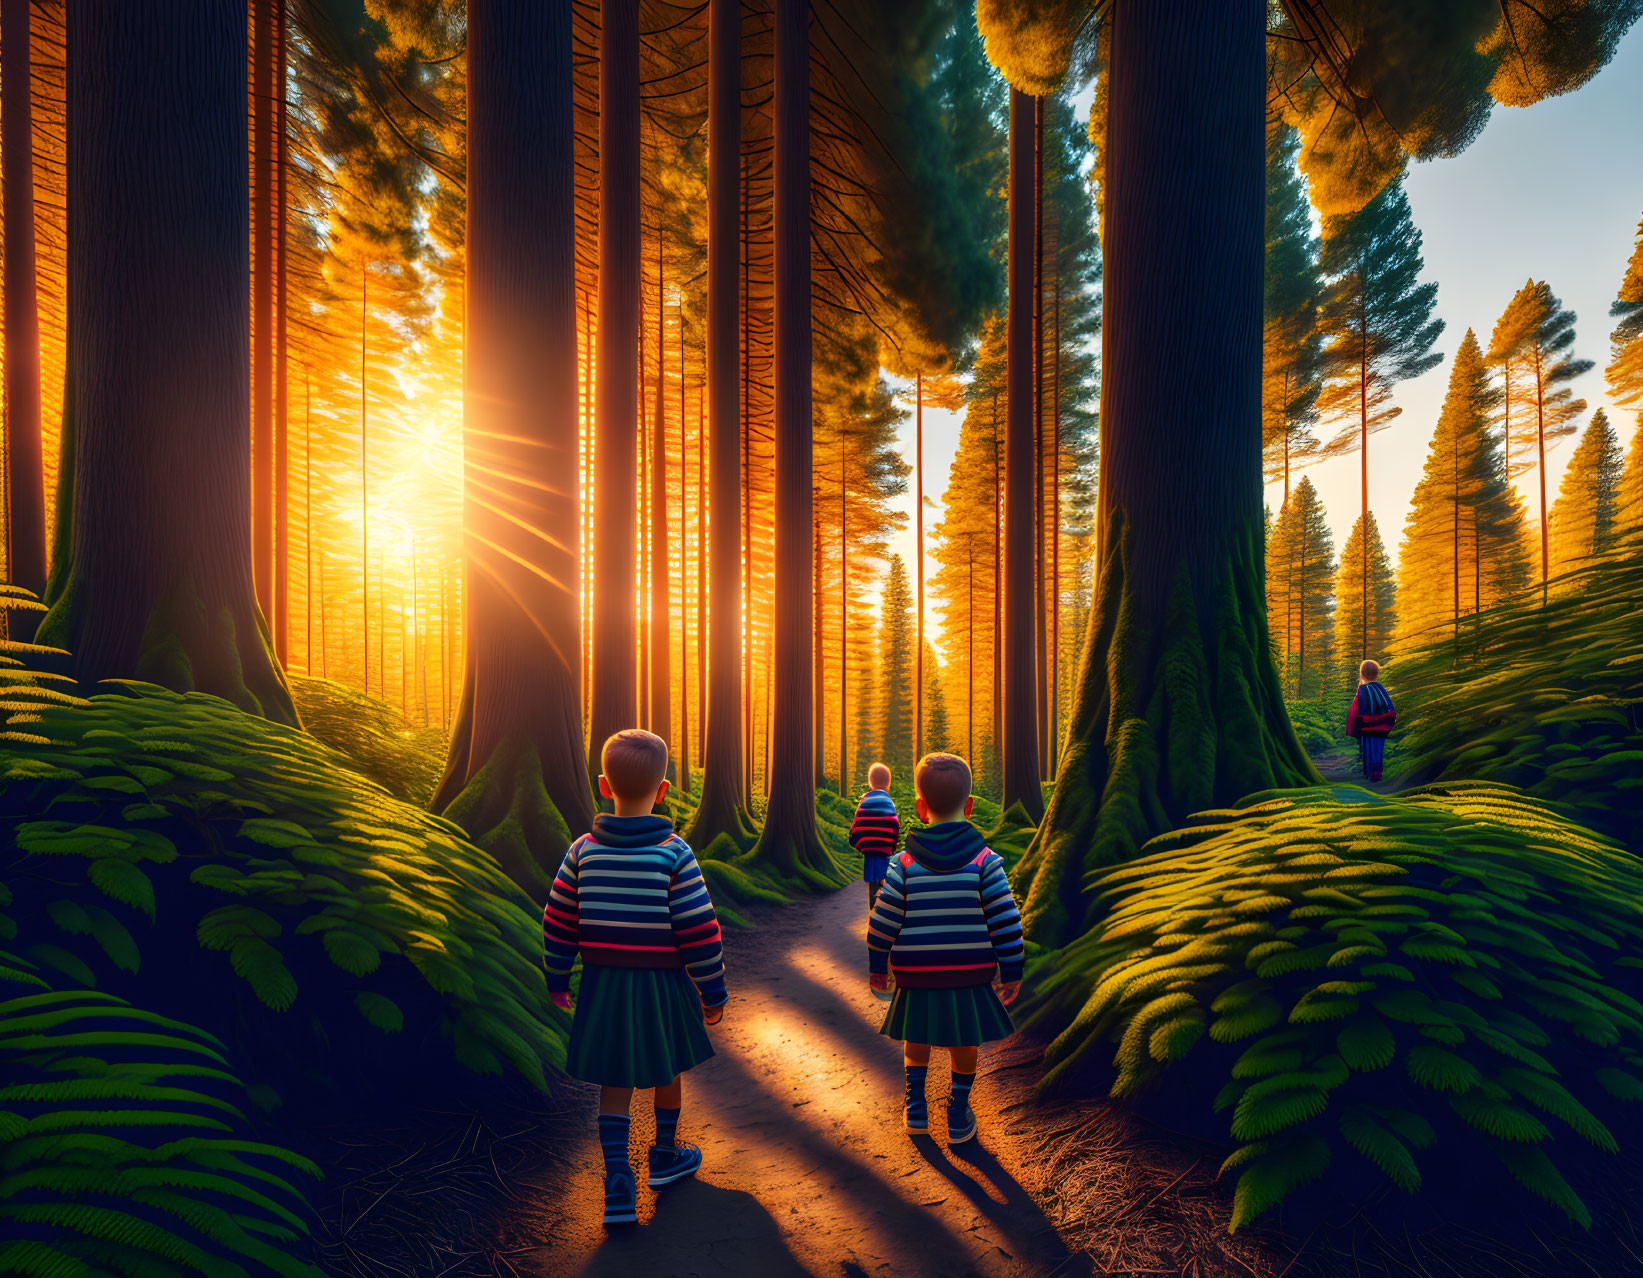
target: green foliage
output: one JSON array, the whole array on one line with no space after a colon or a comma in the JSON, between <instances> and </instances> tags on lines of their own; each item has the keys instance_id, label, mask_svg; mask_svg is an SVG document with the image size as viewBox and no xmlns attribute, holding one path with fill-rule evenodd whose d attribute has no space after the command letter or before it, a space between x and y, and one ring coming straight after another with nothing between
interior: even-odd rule
<instances>
[{"instance_id":1,"label":"green foliage","mask_svg":"<svg viewBox=\"0 0 1643 1278\"><path fill-rule=\"evenodd\" d=\"M1241 1169L1234 1208L1235 1229L1325 1174L1361 1175L1365 1159L1405 1191L1422 1185L1417 1152L1440 1140L1451 1154L1495 1158L1525 1186L1585 1225L1587 1213L1552 1162L1573 1142L1616 1150L1605 1116L1643 1094L1643 960L1630 958L1643 943L1643 863L1510 788L1457 782L1386 798L1353 787L1265 792L1152 841L1137 860L1089 877L1107 911L1101 925L1043 965L1033 1019L1066 1025L1047 1053L1046 1088L1066 1088L1098 1069L1097 1054L1113 1046L1114 1096L1155 1093L1178 1114L1209 1110L1207 1084L1241 1147L1227 1165Z\"/></svg>"},{"instance_id":2,"label":"green foliage","mask_svg":"<svg viewBox=\"0 0 1643 1278\"><path fill-rule=\"evenodd\" d=\"M242 713L220 699L136 684L86 699L68 695L57 681L0 653L0 696L9 715L0 748L0 839L24 854L13 870L19 948L81 983L191 1011L246 1055L240 1058L265 1081L289 1084L326 1059L340 1078L352 1067L375 1069L378 1083L414 1083L441 1067L437 1054L397 1052L380 1032L399 1025L467 1047L464 1062L500 1070L502 1060L539 1087L563 1058L566 1024L544 999L537 912L490 857L469 843L453 824L397 801L307 734Z\"/></svg>"},{"instance_id":3,"label":"green foliage","mask_svg":"<svg viewBox=\"0 0 1643 1278\"><path fill-rule=\"evenodd\" d=\"M294 676L288 681L305 730L350 760L355 769L400 799L418 806L427 806L442 774L448 742L439 728L413 728L395 708L356 689L328 679Z\"/></svg>"},{"instance_id":4,"label":"green foliage","mask_svg":"<svg viewBox=\"0 0 1643 1278\"><path fill-rule=\"evenodd\" d=\"M1333 542L1326 520L1326 511L1309 476L1302 476L1279 513L1266 549L1266 590L1268 623L1277 651L1286 697L1301 699L1320 696L1329 685L1330 654L1333 641L1331 609L1335 580Z\"/></svg>"},{"instance_id":5,"label":"green foliage","mask_svg":"<svg viewBox=\"0 0 1643 1278\"><path fill-rule=\"evenodd\" d=\"M0 1273L43 1275L172 1273L318 1275L305 1261L308 1209L301 1185L320 1174L314 1164L282 1148L256 1141L243 1111L245 1090L230 1068L221 1041L195 1027L148 1012L106 993L54 987L24 958L0 950L0 1239ZM58 909L78 925L82 916Z\"/></svg>"},{"instance_id":6,"label":"green foliage","mask_svg":"<svg viewBox=\"0 0 1643 1278\"><path fill-rule=\"evenodd\" d=\"M1388 668L1387 680L1399 708L1400 738L1391 759L1400 780L1418 782L1472 778L1520 786L1532 795L1555 803L1593 827L1643 852L1643 559L1643 545L1633 544L1566 579L1543 606L1538 591L1485 611L1457 671L1455 645L1446 641L1400 654Z\"/></svg>"},{"instance_id":7,"label":"green foliage","mask_svg":"<svg viewBox=\"0 0 1643 1278\"><path fill-rule=\"evenodd\" d=\"M1338 697L1286 702L1286 709L1298 741L1310 755L1320 755L1340 751L1354 751L1356 747L1352 739L1345 735L1347 708L1345 690Z\"/></svg>"}]
</instances>

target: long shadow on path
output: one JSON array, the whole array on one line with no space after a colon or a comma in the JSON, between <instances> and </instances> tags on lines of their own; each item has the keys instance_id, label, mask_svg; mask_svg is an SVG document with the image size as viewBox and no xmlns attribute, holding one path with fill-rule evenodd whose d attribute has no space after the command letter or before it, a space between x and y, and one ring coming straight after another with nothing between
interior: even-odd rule
<instances>
[{"instance_id":1,"label":"long shadow on path","mask_svg":"<svg viewBox=\"0 0 1643 1278\"><path fill-rule=\"evenodd\" d=\"M692 1180L668 1188L658 1199L655 1214L644 1231L634 1228L611 1233L579 1272L579 1278L692 1278L712 1274L757 1275L761 1278L818 1278L790 1253L775 1220L750 1193ZM666 1239L665 1247L657 1247L658 1236Z\"/></svg>"}]
</instances>

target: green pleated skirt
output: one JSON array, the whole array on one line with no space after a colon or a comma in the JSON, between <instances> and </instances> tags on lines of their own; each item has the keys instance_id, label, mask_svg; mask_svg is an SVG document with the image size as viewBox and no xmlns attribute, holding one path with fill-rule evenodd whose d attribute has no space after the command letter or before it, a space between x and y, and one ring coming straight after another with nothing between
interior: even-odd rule
<instances>
[{"instance_id":1,"label":"green pleated skirt","mask_svg":"<svg viewBox=\"0 0 1643 1278\"><path fill-rule=\"evenodd\" d=\"M897 987L881 1030L882 1034L897 1040L944 1047L977 1046L1009 1037L1014 1029L1008 1012L991 984L967 987L934 989Z\"/></svg>"},{"instance_id":2,"label":"green pleated skirt","mask_svg":"<svg viewBox=\"0 0 1643 1278\"><path fill-rule=\"evenodd\" d=\"M565 1070L574 1077L604 1086L646 1088L664 1086L679 1074L714 1056L697 991L684 970L613 967L584 964L573 1019Z\"/></svg>"}]
</instances>

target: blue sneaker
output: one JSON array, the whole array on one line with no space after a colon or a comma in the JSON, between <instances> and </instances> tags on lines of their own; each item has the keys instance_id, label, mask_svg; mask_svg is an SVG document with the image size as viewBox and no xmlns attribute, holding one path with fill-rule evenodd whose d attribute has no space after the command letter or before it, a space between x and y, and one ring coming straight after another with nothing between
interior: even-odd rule
<instances>
[{"instance_id":1,"label":"blue sneaker","mask_svg":"<svg viewBox=\"0 0 1643 1278\"><path fill-rule=\"evenodd\" d=\"M700 1148L693 1144L680 1141L670 1148L652 1145L649 1151L649 1187L654 1189L692 1175L700 1168L703 1158Z\"/></svg>"},{"instance_id":2,"label":"blue sneaker","mask_svg":"<svg viewBox=\"0 0 1643 1278\"><path fill-rule=\"evenodd\" d=\"M636 1223L636 1182L633 1172L625 1167L608 1172L605 1183L605 1207L603 1221L604 1226Z\"/></svg>"},{"instance_id":3,"label":"blue sneaker","mask_svg":"<svg viewBox=\"0 0 1643 1278\"><path fill-rule=\"evenodd\" d=\"M950 1099L947 1106L948 1144L958 1144L973 1139L976 1134L978 1125L976 1115L967 1100L954 1101Z\"/></svg>"},{"instance_id":4,"label":"blue sneaker","mask_svg":"<svg viewBox=\"0 0 1643 1278\"><path fill-rule=\"evenodd\" d=\"M905 1128L908 1133L921 1134L928 1132L928 1109L926 1099L921 1095L916 1097L908 1096L905 1103Z\"/></svg>"}]
</instances>

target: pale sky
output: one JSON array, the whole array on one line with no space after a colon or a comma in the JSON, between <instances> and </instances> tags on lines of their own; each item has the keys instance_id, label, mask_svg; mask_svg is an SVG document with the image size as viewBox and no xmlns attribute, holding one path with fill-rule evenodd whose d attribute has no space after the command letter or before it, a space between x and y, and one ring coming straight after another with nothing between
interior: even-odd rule
<instances>
[{"instance_id":1,"label":"pale sky","mask_svg":"<svg viewBox=\"0 0 1643 1278\"><path fill-rule=\"evenodd\" d=\"M1414 165L1406 182L1415 222L1423 234L1424 278L1439 282L1436 312L1447 324L1438 346L1444 364L1393 392L1402 415L1369 442L1370 503L1394 559L1447 383L1450 359L1469 326L1484 344L1511 295L1529 278L1542 279L1577 316L1575 354L1597 362L1572 388L1591 410L1605 405L1624 446L1637 419L1606 401L1602 372L1608 358L1609 304L1617 292L1643 208L1643 26L1642 22L1630 32L1607 67L1580 91L1526 108L1496 107L1484 132L1461 156ZM925 409L925 482L927 546L958 441L961 414ZM1325 504L1338 553L1359 511L1359 461L1355 455L1316 465L1310 472ZM908 514L908 529L890 540L914 577L913 484L899 506ZM1551 501L1576 439L1564 440L1548 460L1548 497ZM902 429L903 458L914 461L914 425L911 416ZM1527 500L1539 487L1532 470L1517 481ZM940 632L933 606L926 609L927 636L934 642ZM1267 489L1274 511L1281 500L1281 485ZM926 559L927 582L936 565ZM1087 115L1088 93L1078 110Z\"/></svg>"}]
</instances>

